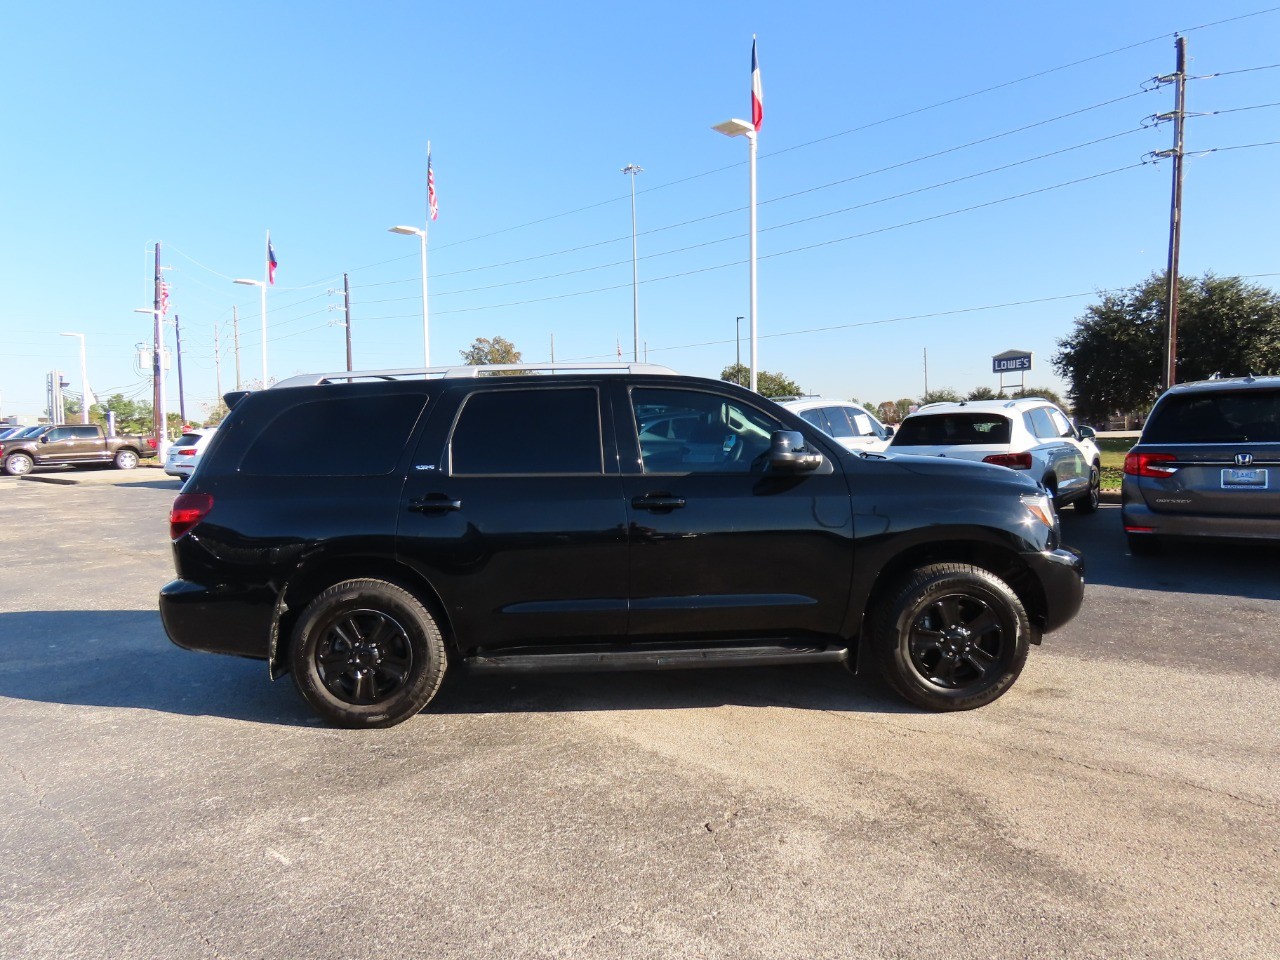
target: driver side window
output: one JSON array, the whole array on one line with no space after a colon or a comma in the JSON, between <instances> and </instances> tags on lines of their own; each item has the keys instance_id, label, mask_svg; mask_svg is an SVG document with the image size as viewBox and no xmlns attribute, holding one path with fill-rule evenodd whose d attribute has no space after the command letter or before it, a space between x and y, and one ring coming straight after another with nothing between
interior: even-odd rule
<instances>
[{"instance_id":1,"label":"driver side window","mask_svg":"<svg viewBox=\"0 0 1280 960\"><path fill-rule=\"evenodd\" d=\"M644 472L648 474L727 473L750 473L756 460L768 451L772 432L783 428L780 422L754 408L715 394L692 390L637 388L631 391L633 412Z\"/></svg>"}]
</instances>

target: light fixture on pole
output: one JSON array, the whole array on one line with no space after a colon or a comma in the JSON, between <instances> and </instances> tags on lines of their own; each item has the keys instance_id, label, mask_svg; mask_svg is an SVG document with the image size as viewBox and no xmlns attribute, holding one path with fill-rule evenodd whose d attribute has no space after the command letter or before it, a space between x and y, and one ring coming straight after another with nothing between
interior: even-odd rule
<instances>
[{"instance_id":1,"label":"light fixture on pole","mask_svg":"<svg viewBox=\"0 0 1280 960\"><path fill-rule=\"evenodd\" d=\"M749 225L750 349L750 389L755 391L757 387L757 269L756 184L757 130L753 123L739 119L731 119L712 127L718 132L730 137L744 136L748 139L750 179Z\"/></svg>"},{"instance_id":2,"label":"light fixture on pole","mask_svg":"<svg viewBox=\"0 0 1280 960\"><path fill-rule=\"evenodd\" d=\"M154 327L153 377L156 384L155 394L157 398L156 409L156 421L158 425L157 446L157 455L162 465L166 462L169 447L167 417L167 405L164 384L164 374L162 328L161 321L162 311L154 308L136 308L133 312L153 315Z\"/></svg>"},{"instance_id":3,"label":"light fixture on pole","mask_svg":"<svg viewBox=\"0 0 1280 960\"><path fill-rule=\"evenodd\" d=\"M237 284L255 286L260 287L261 299L261 341L262 363L262 389L269 387L268 371L267 324L266 292L267 281L240 278L232 281Z\"/></svg>"},{"instance_id":4,"label":"light fixture on pole","mask_svg":"<svg viewBox=\"0 0 1280 960\"><path fill-rule=\"evenodd\" d=\"M644 170L636 164L629 164L621 169L622 173L629 175L631 186L632 253L633 266L633 361L639 363L638 304L638 277L635 191L635 178Z\"/></svg>"},{"instance_id":5,"label":"light fixture on pole","mask_svg":"<svg viewBox=\"0 0 1280 960\"><path fill-rule=\"evenodd\" d=\"M87 374L85 344L85 335L81 333L60 333L61 336L74 337L79 339L82 397L81 408L82 424L89 424L89 408L91 401L91 394L87 379Z\"/></svg>"},{"instance_id":6,"label":"light fixture on pole","mask_svg":"<svg viewBox=\"0 0 1280 960\"><path fill-rule=\"evenodd\" d=\"M424 344L424 365L430 368L429 323L428 319L427 278L427 230L409 226L399 225L389 228L389 232L404 235L416 235L420 238L422 282L422 309Z\"/></svg>"}]
</instances>

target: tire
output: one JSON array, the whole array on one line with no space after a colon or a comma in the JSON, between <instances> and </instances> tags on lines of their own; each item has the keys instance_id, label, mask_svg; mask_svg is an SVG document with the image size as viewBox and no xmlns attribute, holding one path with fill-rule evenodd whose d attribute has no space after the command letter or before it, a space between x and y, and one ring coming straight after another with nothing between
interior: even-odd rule
<instances>
[{"instance_id":1,"label":"tire","mask_svg":"<svg viewBox=\"0 0 1280 960\"><path fill-rule=\"evenodd\" d=\"M890 592L871 618L871 640L875 658L886 683L915 706L937 711L971 710L989 704L1005 693L1021 673L1029 650L1030 624L1023 603L1003 580L983 568L957 563L944 563L922 567L909 574Z\"/></svg>"},{"instance_id":2,"label":"tire","mask_svg":"<svg viewBox=\"0 0 1280 960\"><path fill-rule=\"evenodd\" d=\"M1087 495L1076 501L1074 505L1076 512L1086 515L1096 513L1101 503L1100 484L1100 469L1096 463L1090 468L1089 489Z\"/></svg>"},{"instance_id":3,"label":"tire","mask_svg":"<svg viewBox=\"0 0 1280 960\"><path fill-rule=\"evenodd\" d=\"M139 460L138 454L134 451L130 449L122 449L116 452L114 459L114 466L119 469L124 470L133 469L137 467Z\"/></svg>"},{"instance_id":4,"label":"tire","mask_svg":"<svg viewBox=\"0 0 1280 960\"><path fill-rule=\"evenodd\" d=\"M346 728L378 728L396 725L419 713L436 694L445 673L447 658L443 638L433 617L415 595L391 583L369 579L348 580L329 587L308 604L294 628L289 655L293 676L301 695L320 716L333 725Z\"/></svg>"},{"instance_id":5,"label":"tire","mask_svg":"<svg viewBox=\"0 0 1280 960\"><path fill-rule=\"evenodd\" d=\"M30 472L34 465L32 458L28 454L22 453L13 453L4 460L4 469L5 473L11 476L22 476Z\"/></svg>"}]
</instances>

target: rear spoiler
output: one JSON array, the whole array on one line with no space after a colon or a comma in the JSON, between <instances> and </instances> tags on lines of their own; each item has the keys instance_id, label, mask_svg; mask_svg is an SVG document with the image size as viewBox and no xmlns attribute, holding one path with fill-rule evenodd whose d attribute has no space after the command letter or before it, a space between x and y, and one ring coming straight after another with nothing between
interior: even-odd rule
<instances>
[{"instance_id":1,"label":"rear spoiler","mask_svg":"<svg viewBox=\"0 0 1280 960\"><path fill-rule=\"evenodd\" d=\"M232 391L223 395L223 400L228 410L234 409L237 404L247 396L252 391Z\"/></svg>"}]
</instances>

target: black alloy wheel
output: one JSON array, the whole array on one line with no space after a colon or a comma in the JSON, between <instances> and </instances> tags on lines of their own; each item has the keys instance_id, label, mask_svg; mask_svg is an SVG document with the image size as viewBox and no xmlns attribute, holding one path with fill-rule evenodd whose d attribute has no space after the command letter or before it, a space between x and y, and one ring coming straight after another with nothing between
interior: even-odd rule
<instances>
[{"instance_id":1,"label":"black alloy wheel","mask_svg":"<svg viewBox=\"0 0 1280 960\"><path fill-rule=\"evenodd\" d=\"M1075 502L1075 510L1083 514L1092 514L1098 511L1101 502L1100 483L1100 469L1096 463L1090 469L1088 494Z\"/></svg>"},{"instance_id":2,"label":"black alloy wheel","mask_svg":"<svg viewBox=\"0 0 1280 960\"><path fill-rule=\"evenodd\" d=\"M917 706L942 711L971 709L994 701L1014 683L1026 660L1030 634L1029 620L1021 601L1006 583L985 569L964 564L937 564L917 569L903 581L873 617L872 638L880 669L888 684Z\"/></svg>"},{"instance_id":3,"label":"black alloy wheel","mask_svg":"<svg viewBox=\"0 0 1280 960\"><path fill-rule=\"evenodd\" d=\"M394 584L373 580L349 580L329 588L310 602L294 629L290 655L295 682L303 696L323 718L338 726L351 728L392 726L416 714L432 699L442 680L447 660L443 642L434 618L414 595Z\"/></svg>"}]
</instances>

